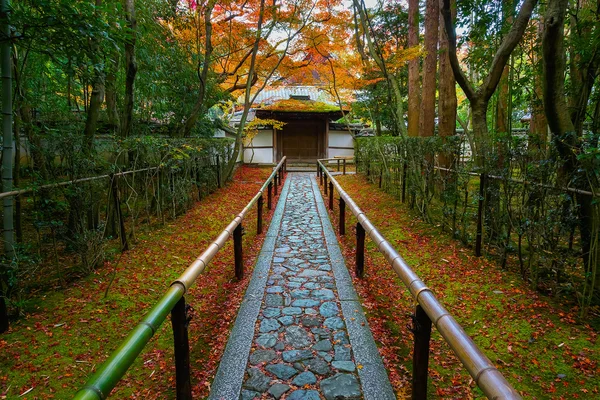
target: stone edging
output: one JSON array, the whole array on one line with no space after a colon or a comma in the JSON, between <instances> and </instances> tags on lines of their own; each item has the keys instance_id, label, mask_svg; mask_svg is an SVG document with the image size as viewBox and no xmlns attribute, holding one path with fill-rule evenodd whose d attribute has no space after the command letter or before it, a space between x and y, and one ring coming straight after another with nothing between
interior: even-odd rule
<instances>
[{"instance_id":1,"label":"stone edging","mask_svg":"<svg viewBox=\"0 0 600 400\"><path fill-rule=\"evenodd\" d=\"M323 228L341 306L356 364L363 366L358 371L365 400L387 400L396 398L367 321L353 285L342 254L320 191L315 178L311 176L311 182Z\"/></svg>"},{"instance_id":2,"label":"stone edging","mask_svg":"<svg viewBox=\"0 0 600 400\"><path fill-rule=\"evenodd\" d=\"M260 310L271 265L276 241L280 227L290 184L290 180L286 179L260 253L257 259L252 277L240 307L226 347L213 382L208 400L235 400L239 398L254 334L256 321ZM232 340L235 336L236 340Z\"/></svg>"}]
</instances>

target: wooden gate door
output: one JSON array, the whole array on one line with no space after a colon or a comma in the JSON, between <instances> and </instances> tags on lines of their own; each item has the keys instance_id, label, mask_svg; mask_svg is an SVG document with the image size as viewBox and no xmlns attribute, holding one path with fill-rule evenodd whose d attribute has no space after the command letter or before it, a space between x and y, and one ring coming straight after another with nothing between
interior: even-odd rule
<instances>
[{"instance_id":1,"label":"wooden gate door","mask_svg":"<svg viewBox=\"0 0 600 400\"><path fill-rule=\"evenodd\" d=\"M324 122L317 120L294 120L287 121L283 128L281 135L282 152L289 160L302 160L309 161L318 159L322 153L324 134L322 126Z\"/></svg>"}]
</instances>

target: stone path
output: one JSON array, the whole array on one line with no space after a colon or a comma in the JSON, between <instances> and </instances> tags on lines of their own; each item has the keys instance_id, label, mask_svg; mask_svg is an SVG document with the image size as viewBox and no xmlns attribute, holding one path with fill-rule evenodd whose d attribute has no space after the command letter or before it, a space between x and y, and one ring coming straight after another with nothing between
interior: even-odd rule
<instances>
[{"instance_id":1,"label":"stone path","mask_svg":"<svg viewBox=\"0 0 600 400\"><path fill-rule=\"evenodd\" d=\"M316 191L313 174L289 174L278 208L282 213L273 220L269 233L276 234L270 250L266 241L262 251L270 257L270 265L262 271L258 264L252 280L261 281L264 295L259 304L253 296L257 288L248 287L248 309L255 308L253 330L248 325L252 318L238 317L211 392L211 399L244 399L267 398L296 400L339 399L388 399L394 397L378 354L366 322L356 323L365 320L339 253L336 258L331 255L331 225L325 212L321 196ZM364 342L365 337L370 340L366 356L361 348L357 358L352 346ZM341 282L344 286L346 295L339 296L338 288ZM243 367L232 368L223 363L241 363ZM336 274L335 267L344 269L345 275ZM346 325L349 321L353 322L353 330ZM240 339L242 329L246 338Z\"/></svg>"}]
</instances>

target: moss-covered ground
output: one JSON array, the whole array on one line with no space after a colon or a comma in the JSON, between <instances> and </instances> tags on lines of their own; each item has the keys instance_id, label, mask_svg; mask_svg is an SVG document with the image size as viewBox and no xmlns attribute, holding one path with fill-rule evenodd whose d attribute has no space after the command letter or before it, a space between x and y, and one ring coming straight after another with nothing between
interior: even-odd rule
<instances>
[{"instance_id":1,"label":"moss-covered ground","mask_svg":"<svg viewBox=\"0 0 600 400\"><path fill-rule=\"evenodd\" d=\"M189 212L159 228L138 232L138 239L133 249L115 257L87 278L74 283L67 289L40 294L29 301L25 315L13 324L7 333L0 335L0 398L43 399L53 398L62 399L71 398L85 382L87 377L101 364L165 291L173 280L206 248L257 192L272 170L243 167L237 171L233 181L196 204ZM244 221L245 234L243 240L246 274L244 280L237 282L234 277L232 240L220 251L186 297L193 310L189 329L193 390L196 398L206 397L223 350L264 236L256 236L256 206ZM175 398L174 387L173 342L170 323L167 319L113 392L112 398L164 399ZM114 279L105 298L105 291L114 274ZM266 221L271 218L265 207Z\"/></svg>"},{"instance_id":2,"label":"moss-covered ground","mask_svg":"<svg viewBox=\"0 0 600 400\"><path fill-rule=\"evenodd\" d=\"M587 399L600 398L600 346L597 332L588 321L578 321L576 309L557 298L547 297L531 289L514 270L501 270L495 260L475 257L472 249L465 247L435 226L423 222L400 201L369 183L361 176L347 175L336 179L404 258L507 379L526 399ZM367 239L364 280L353 277L389 374L399 399L409 395L412 363L412 334L408 328L415 304L407 290L372 242ZM434 328L430 364L429 394L431 398L458 399L485 397ZM347 234L340 239L349 270L354 264L356 219L347 211ZM331 217L337 225L338 204L337 200Z\"/></svg>"}]
</instances>

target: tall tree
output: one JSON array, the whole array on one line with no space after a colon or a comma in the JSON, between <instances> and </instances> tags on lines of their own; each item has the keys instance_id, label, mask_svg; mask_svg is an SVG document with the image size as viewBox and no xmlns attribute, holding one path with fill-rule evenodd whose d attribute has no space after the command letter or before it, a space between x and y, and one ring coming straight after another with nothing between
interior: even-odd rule
<instances>
[{"instance_id":1,"label":"tall tree","mask_svg":"<svg viewBox=\"0 0 600 400\"><path fill-rule=\"evenodd\" d=\"M447 34L444 25L443 17L440 13L439 46L439 88L438 111L438 133L446 144L447 138L455 135L456 131L457 107L456 82L452 70L448 53L449 46ZM440 155L440 164L445 167L450 168L453 163L452 154L443 151ZM451 0L451 8L454 20L456 13L456 0ZM440 0L440 8L442 5L443 0Z\"/></svg>"},{"instance_id":2,"label":"tall tree","mask_svg":"<svg viewBox=\"0 0 600 400\"><path fill-rule=\"evenodd\" d=\"M544 92L544 107L548 124L553 140L562 162L562 178L581 189L589 189L589 178L584 170L578 168L578 155L582 153L582 146L583 142L578 136L578 124L581 118L578 114L578 108L570 111L568 106L569 102L566 97L564 80L565 72L565 47L564 42L565 16L569 2L565 0L548 0L544 22L545 26L542 43L544 76L543 86ZM593 197L578 192L575 197L578 207L583 262L585 266L586 277L596 275L598 268L597 263L590 263L590 259L598 259L590 255L593 220ZM570 95L580 99L587 95L587 87L579 87L579 91L575 91ZM587 107L587 100L585 105L570 101L580 107ZM593 79L588 77L591 81L593 85Z\"/></svg>"},{"instance_id":3,"label":"tall tree","mask_svg":"<svg viewBox=\"0 0 600 400\"><path fill-rule=\"evenodd\" d=\"M476 89L461 68L456 52L456 34L451 11L450 0L444 0L443 14L446 31L448 36L450 63L456 79L469 101L470 105L473 125L474 145L473 151L475 155L477 164L481 167L485 167L485 155L489 148L489 142L487 120L487 112L490 99L495 91L503 72L505 66L509 59L512 52L522 38L534 8L538 0L525 0L522 4L519 12L511 28L502 41L496 53L486 76L482 80L482 84Z\"/></svg>"},{"instance_id":4,"label":"tall tree","mask_svg":"<svg viewBox=\"0 0 600 400\"><path fill-rule=\"evenodd\" d=\"M394 74L390 72L379 45L376 41L375 36L372 32L368 11L365 6L364 2L357 0L353 0L354 5L357 12L361 28L364 33L369 54L389 84L392 90L393 96L391 96L394 102L394 116L398 133L402 136L406 136L407 130L404 120L404 114L403 97L399 80Z\"/></svg>"},{"instance_id":5,"label":"tall tree","mask_svg":"<svg viewBox=\"0 0 600 400\"><path fill-rule=\"evenodd\" d=\"M3 116L2 120L3 138L2 167L2 192L8 192L12 190L13 178L13 163L12 90L12 69L10 31L9 19L10 5L9 0L0 0L0 19L2 39L0 46L2 85L2 110ZM10 263L14 255L13 197L4 197L3 202L3 230L4 250L7 261L2 262L3 265ZM8 330L8 317L5 299L6 287L8 283L5 267L2 266L0 272L0 333Z\"/></svg>"},{"instance_id":6,"label":"tall tree","mask_svg":"<svg viewBox=\"0 0 600 400\"><path fill-rule=\"evenodd\" d=\"M200 87L196 102L191 112L182 125L179 132L180 136L187 137L195 125L205 104L205 99L207 91L209 70L211 66L213 49L212 36L212 12L215 6L216 0L209 0L203 8L197 7L196 11L197 15L203 17L204 39L204 53L198 67L200 71L199 73Z\"/></svg>"},{"instance_id":7,"label":"tall tree","mask_svg":"<svg viewBox=\"0 0 600 400\"><path fill-rule=\"evenodd\" d=\"M408 127L407 131L409 136L415 137L419 135L419 117L421 105L421 89L419 79L420 76L419 71L419 58L416 57L408 61ZM419 46L419 0L408 0L408 46L412 48Z\"/></svg>"},{"instance_id":8,"label":"tall tree","mask_svg":"<svg viewBox=\"0 0 600 400\"><path fill-rule=\"evenodd\" d=\"M120 135L123 137L128 137L132 131L133 121L133 111L135 100L134 94L135 92L135 80L137 72L137 65L135 47L136 49L137 23L135 9L135 0L124 0L124 4L125 16L129 30L125 40L125 88L124 107Z\"/></svg>"},{"instance_id":9,"label":"tall tree","mask_svg":"<svg viewBox=\"0 0 600 400\"><path fill-rule=\"evenodd\" d=\"M546 148L547 135L548 127L544 111L543 100L543 84L541 62L541 52L539 49L541 46L543 31L544 31L542 18L540 17L537 22L536 28L537 32L536 39L536 44L540 45L532 49L532 54L531 59L534 70L533 79L533 86L531 102L531 117L529 137L529 143L531 143L532 147L542 151Z\"/></svg>"},{"instance_id":10,"label":"tall tree","mask_svg":"<svg viewBox=\"0 0 600 400\"><path fill-rule=\"evenodd\" d=\"M117 103L118 92L117 83L117 75L120 62L120 55L117 48L109 53L110 60L108 60L108 68L106 76L105 95L105 100L107 119L107 124L110 131L114 133L118 133L120 129L120 118Z\"/></svg>"},{"instance_id":11,"label":"tall tree","mask_svg":"<svg viewBox=\"0 0 600 400\"><path fill-rule=\"evenodd\" d=\"M99 118L101 107L104 101L105 89L105 71L103 65L100 47L100 37L93 37L89 39L90 54L92 58L92 74L91 85L92 91L89 102L86 121L84 129L85 143L85 152L90 152L93 148L93 143L97 127L97 123ZM102 4L102 0L95 0L96 14L97 15Z\"/></svg>"},{"instance_id":12,"label":"tall tree","mask_svg":"<svg viewBox=\"0 0 600 400\"><path fill-rule=\"evenodd\" d=\"M421 106L419 119L420 125L420 136L427 137L434 136L435 126L436 83L438 48L439 6L439 0L426 0L425 29L424 49L426 53L423 65L422 92Z\"/></svg>"}]
</instances>

